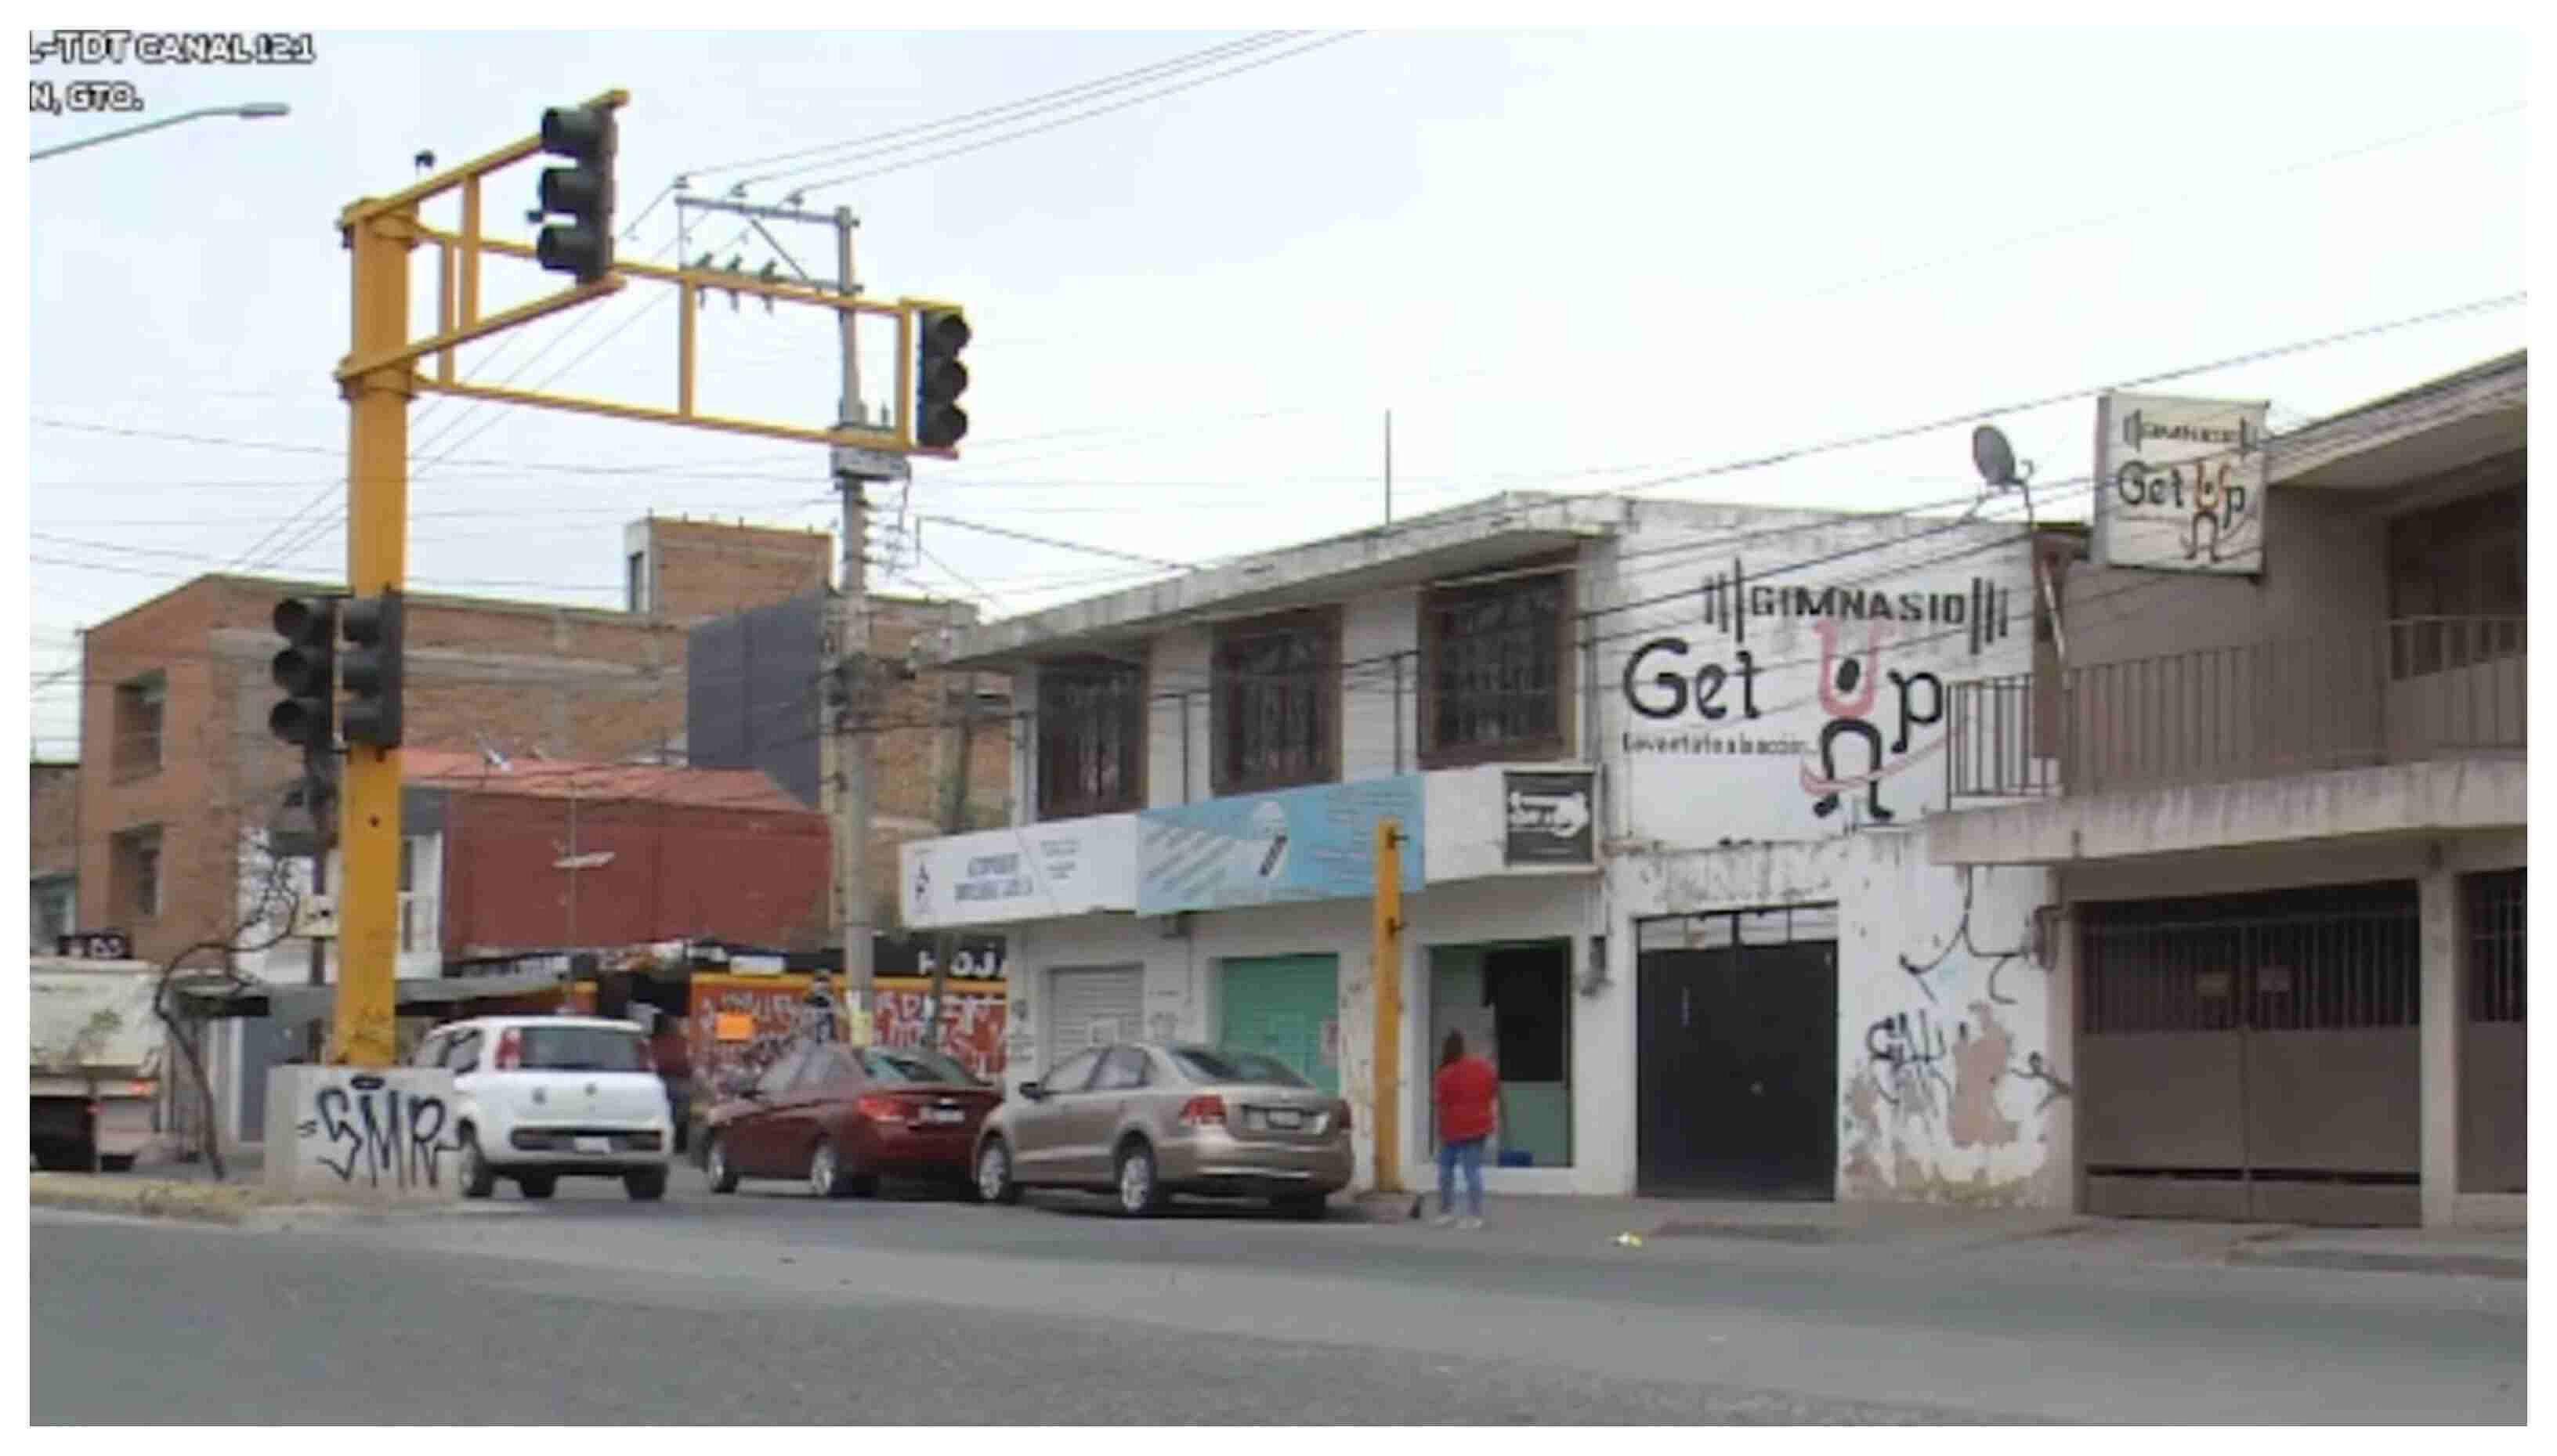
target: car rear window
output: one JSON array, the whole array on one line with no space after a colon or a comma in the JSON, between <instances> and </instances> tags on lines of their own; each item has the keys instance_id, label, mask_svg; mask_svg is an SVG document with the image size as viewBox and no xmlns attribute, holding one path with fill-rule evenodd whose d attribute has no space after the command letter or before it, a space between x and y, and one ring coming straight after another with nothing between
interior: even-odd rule
<instances>
[{"instance_id":1,"label":"car rear window","mask_svg":"<svg viewBox=\"0 0 2557 1456\"><path fill-rule=\"evenodd\" d=\"M573 1026L531 1026L523 1028L521 1066L527 1070L626 1072L648 1071L649 1063L643 1039L634 1031L606 1027Z\"/></svg>"},{"instance_id":2,"label":"car rear window","mask_svg":"<svg viewBox=\"0 0 2557 1456\"><path fill-rule=\"evenodd\" d=\"M1203 1082L1303 1088L1310 1085L1291 1068L1275 1058L1259 1053L1218 1049L1180 1048L1169 1053L1185 1073Z\"/></svg>"},{"instance_id":3,"label":"car rear window","mask_svg":"<svg viewBox=\"0 0 2557 1456\"><path fill-rule=\"evenodd\" d=\"M876 1083L945 1086L972 1086L983 1085L963 1065L940 1053L921 1049L894 1049L869 1048L862 1053L869 1080Z\"/></svg>"}]
</instances>

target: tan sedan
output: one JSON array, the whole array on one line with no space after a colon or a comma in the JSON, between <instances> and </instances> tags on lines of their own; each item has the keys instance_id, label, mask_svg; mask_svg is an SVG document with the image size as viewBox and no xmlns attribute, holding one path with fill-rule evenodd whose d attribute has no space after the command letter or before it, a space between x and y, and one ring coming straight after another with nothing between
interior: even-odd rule
<instances>
[{"instance_id":1,"label":"tan sedan","mask_svg":"<svg viewBox=\"0 0 2557 1456\"><path fill-rule=\"evenodd\" d=\"M1067 1188L1114 1193L1123 1211L1135 1217L1155 1213L1174 1195L1269 1198L1280 1211L1308 1220L1322 1217L1328 1196L1349 1184L1353 1162L1349 1105L1311 1086L1281 1062L1262 1054L1201 1046L1147 1043L1094 1048L1068 1057L1043 1081L1025 1082L988 1118L976 1142L975 1165L978 1193L990 1202L1014 1202L1025 1187Z\"/></svg>"}]
</instances>

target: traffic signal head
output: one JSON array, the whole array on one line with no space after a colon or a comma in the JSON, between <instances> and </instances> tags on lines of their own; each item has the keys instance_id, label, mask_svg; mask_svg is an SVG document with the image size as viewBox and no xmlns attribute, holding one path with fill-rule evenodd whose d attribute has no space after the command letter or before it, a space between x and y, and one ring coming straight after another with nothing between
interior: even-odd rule
<instances>
[{"instance_id":1,"label":"traffic signal head","mask_svg":"<svg viewBox=\"0 0 2557 1456\"><path fill-rule=\"evenodd\" d=\"M956 400L968 388L969 374L959 356L973 335L964 316L954 310L922 310L917 315L917 369L915 377L915 441L922 447L936 450L953 448L968 432L969 419Z\"/></svg>"},{"instance_id":2,"label":"traffic signal head","mask_svg":"<svg viewBox=\"0 0 2557 1456\"><path fill-rule=\"evenodd\" d=\"M404 605L400 592L386 591L378 596L347 599L340 610L339 625L349 646L342 655L341 679L347 695L341 718L346 742L381 748L397 747L402 738Z\"/></svg>"},{"instance_id":3,"label":"traffic signal head","mask_svg":"<svg viewBox=\"0 0 2557 1456\"><path fill-rule=\"evenodd\" d=\"M306 755L327 752L335 746L335 641L336 633L336 601L328 597L289 597L278 603L272 615L273 626L285 645L272 657L272 681L286 694L269 712L270 730L281 740L304 749Z\"/></svg>"},{"instance_id":4,"label":"traffic signal head","mask_svg":"<svg viewBox=\"0 0 2557 1456\"><path fill-rule=\"evenodd\" d=\"M536 256L543 269L571 274L584 284L602 279L612 266L613 163L618 144L613 109L599 105L545 110L539 127L542 151L569 159L576 165L546 169L540 177L538 217L562 219L543 226L536 239Z\"/></svg>"}]
</instances>

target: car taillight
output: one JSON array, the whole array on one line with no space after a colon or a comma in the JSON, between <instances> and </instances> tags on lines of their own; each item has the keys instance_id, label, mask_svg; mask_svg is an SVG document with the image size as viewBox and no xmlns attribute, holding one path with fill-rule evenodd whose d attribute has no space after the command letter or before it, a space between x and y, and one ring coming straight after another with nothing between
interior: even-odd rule
<instances>
[{"instance_id":1,"label":"car taillight","mask_svg":"<svg viewBox=\"0 0 2557 1456\"><path fill-rule=\"evenodd\" d=\"M892 1123L905 1121L906 1114L904 1107L892 1097L868 1095L857 1099L856 1109L860 1115L874 1122Z\"/></svg>"},{"instance_id":2,"label":"car taillight","mask_svg":"<svg viewBox=\"0 0 2557 1456\"><path fill-rule=\"evenodd\" d=\"M1226 1121L1226 1110L1221 1098L1214 1095L1203 1095L1188 1100L1181 1109L1178 1121L1182 1125L1193 1126L1223 1125Z\"/></svg>"},{"instance_id":3,"label":"car taillight","mask_svg":"<svg viewBox=\"0 0 2557 1456\"><path fill-rule=\"evenodd\" d=\"M1353 1125L1352 1108L1345 1100L1337 1104L1336 1115L1338 1127L1343 1131L1350 1131Z\"/></svg>"},{"instance_id":4,"label":"car taillight","mask_svg":"<svg viewBox=\"0 0 2557 1456\"><path fill-rule=\"evenodd\" d=\"M514 1070L520 1068L522 1057L522 1041L520 1028L509 1028L502 1033L494 1055L493 1066L496 1071Z\"/></svg>"}]
</instances>

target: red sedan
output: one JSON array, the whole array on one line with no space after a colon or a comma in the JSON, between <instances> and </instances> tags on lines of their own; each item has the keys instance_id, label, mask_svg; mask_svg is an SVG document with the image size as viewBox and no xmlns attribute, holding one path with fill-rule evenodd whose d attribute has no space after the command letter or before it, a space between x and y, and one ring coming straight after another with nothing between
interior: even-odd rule
<instances>
[{"instance_id":1,"label":"red sedan","mask_svg":"<svg viewBox=\"0 0 2557 1456\"><path fill-rule=\"evenodd\" d=\"M871 1196L882 1174L941 1182L973 1193L971 1154L976 1135L1002 1095L938 1052L819 1043L791 1050L756 1079L714 1107L707 1123L703 1163L714 1193L731 1193L743 1178L800 1180L820 1197Z\"/></svg>"}]
</instances>

